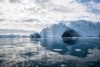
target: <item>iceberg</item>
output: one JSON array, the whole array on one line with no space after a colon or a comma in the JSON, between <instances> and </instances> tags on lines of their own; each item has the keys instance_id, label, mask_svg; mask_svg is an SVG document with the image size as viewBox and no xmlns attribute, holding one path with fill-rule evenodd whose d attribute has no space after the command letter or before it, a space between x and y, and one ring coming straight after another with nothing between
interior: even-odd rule
<instances>
[{"instance_id":1,"label":"iceberg","mask_svg":"<svg viewBox=\"0 0 100 67\"><path fill-rule=\"evenodd\" d=\"M50 27L51 28L46 28L41 31L40 34L42 38L52 38L65 37L74 37L79 36L78 33L69 27L68 28L65 24L61 23L58 23L60 24L55 24Z\"/></svg>"},{"instance_id":2,"label":"iceberg","mask_svg":"<svg viewBox=\"0 0 100 67\"><path fill-rule=\"evenodd\" d=\"M83 37L99 37L100 35L100 22L94 22L82 20L77 20L79 21L75 21L71 22L70 27L71 28L73 29L79 34Z\"/></svg>"},{"instance_id":3,"label":"iceberg","mask_svg":"<svg viewBox=\"0 0 100 67\"><path fill-rule=\"evenodd\" d=\"M63 33L64 32L67 30L69 30L69 28L62 23L58 23L60 24L55 24L50 27L51 28L46 28L41 31L40 34L42 38L49 38L56 37L60 37Z\"/></svg>"},{"instance_id":4,"label":"iceberg","mask_svg":"<svg viewBox=\"0 0 100 67\"><path fill-rule=\"evenodd\" d=\"M35 34L30 34L30 37L33 38L41 38L40 34L38 33L33 33Z\"/></svg>"},{"instance_id":5,"label":"iceberg","mask_svg":"<svg viewBox=\"0 0 100 67\"><path fill-rule=\"evenodd\" d=\"M51 25L49 28L45 28L40 32L40 36L42 38L54 38L69 37L100 37L100 22L94 22L82 20L77 20L79 21L73 21L67 22L69 21L63 21L58 24ZM35 34L33 35L36 35L36 38L39 34L37 35Z\"/></svg>"}]
</instances>

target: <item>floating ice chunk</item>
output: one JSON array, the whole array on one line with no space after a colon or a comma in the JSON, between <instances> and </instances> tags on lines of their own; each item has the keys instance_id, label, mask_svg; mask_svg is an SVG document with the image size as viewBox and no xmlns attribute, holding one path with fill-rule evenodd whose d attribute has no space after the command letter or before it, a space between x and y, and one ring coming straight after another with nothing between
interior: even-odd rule
<instances>
[{"instance_id":1,"label":"floating ice chunk","mask_svg":"<svg viewBox=\"0 0 100 67\"><path fill-rule=\"evenodd\" d=\"M52 49L55 51L62 51L62 49Z\"/></svg>"},{"instance_id":2,"label":"floating ice chunk","mask_svg":"<svg viewBox=\"0 0 100 67\"><path fill-rule=\"evenodd\" d=\"M66 65L62 64L61 63L61 67L68 67Z\"/></svg>"},{"instance_id":3,"label":"floating ice chunk","mask_svg":"<svg viewBox=\"0 0 100 67\"><path fill-rule=\"evenodd\" d=\"M75 49L75 51L81 51L81 49Z\"/></svg>"}]
</instances>

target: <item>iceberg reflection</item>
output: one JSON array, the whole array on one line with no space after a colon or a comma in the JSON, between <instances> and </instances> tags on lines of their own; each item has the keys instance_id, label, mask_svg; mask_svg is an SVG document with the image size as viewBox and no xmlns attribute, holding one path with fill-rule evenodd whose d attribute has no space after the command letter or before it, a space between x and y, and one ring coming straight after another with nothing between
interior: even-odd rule
<instances>
[{"instance_id":1,"label":"iceberg reflection","mask_svg":"<svg viewBox=\"0 0 100 67\"><path fill-rule=\"evenodd\" d=\"M51 39L42 39L44 38L38 39L32 39L28 38L24 39L26 38L20 39L21 38L17 39L9 39L3 38L5 39L0 39L1 40L0 45L0 67L63 67L61 66L66 67L93 67L91 66L95 67L99 67L100 65L100 39L98 38L75 38L69 39L63 38L65 39L58 38L60 39L55 38ZM2 41L3 42L3 46L2 44ZM7 42L8 41L10 42Z\"/></svg>"}]
</instances>

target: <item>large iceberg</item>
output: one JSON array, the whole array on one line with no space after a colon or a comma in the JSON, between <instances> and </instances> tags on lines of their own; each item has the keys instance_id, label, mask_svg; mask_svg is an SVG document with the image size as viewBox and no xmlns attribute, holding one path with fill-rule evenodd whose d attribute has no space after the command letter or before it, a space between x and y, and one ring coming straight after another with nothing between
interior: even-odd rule
<instances>
[{"instance_id":1,"label":"large iceberg","mask_svg":"<svg viewBox=\"0 0 100 67\"><path fill-rule=\"evenodd\" d=\"M99 37L100 35L100 22L94 22L82 20L77 20L79 21L72 21L68 22L66 21L65 23L65 21L58 23L60 24L55 24L51 26L48 28L43 29L40 33L40 36L43 38L51 38L66 37Z\"/></svg>"},{"instance_id":2,"label":"large iceberg","mask_svg":"<svg viewBox=\"0 0 100 67\"><path fill-rule=\"evenodd\" d=\"M74 37L79 36L76 31L75 31L69 27L62 23L58 23L60 24L55 24L50 27L51 28L46 28L41 31L40 34L42 38L50 38L63 37Z\"/></svg>"}]
</instances>

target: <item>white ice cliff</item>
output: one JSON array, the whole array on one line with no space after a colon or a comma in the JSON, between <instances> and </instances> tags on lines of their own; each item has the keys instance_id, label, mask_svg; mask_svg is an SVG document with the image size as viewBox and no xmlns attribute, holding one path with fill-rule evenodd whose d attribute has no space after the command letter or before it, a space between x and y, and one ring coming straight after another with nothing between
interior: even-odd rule
<instances>
[{"instance_id":1,"label":"white ice cliff","mask_svg":"<svg viewBox=\"0 0 100 67\"><path fill-rule=\"evenodd\" d=\"M80 36L85 37L96 37L100 36L100 22L94 22L82 20L78 20L78 21L71 22L70 27L71 28L75 30Z\"/></svg>"},{"instance_id":2,"label":"white ice cliff","mask_svg":"<svg viewBox=\"0 0 100 67\"><path fill-rule=\"evenodd\" d=\"M51 28L46 28L41 31L40 34L42 38L46 38L55 37L59 37L63 35L63 34L66 30L70 30L70 28L66 26L62 23L58 23L60 24L55 24L50 27Z\"/></svg>"},{"instance_id":3,"label":"white ice cliff","mask_svg":"<svg viewBox=\"0 0 100 67\"><path fill-rule=\"evenodd\" d=\"M40 33L40 36L43 38L49 38L64 37L99 37L100 35L100 22L94 22L82 20L77 20L79 21L74 21L66 22L68 21L64 22L66 21L62 22L58 23L60 24L55 24L48 28L43 29Z\"/></svg>"}]
</instances>

